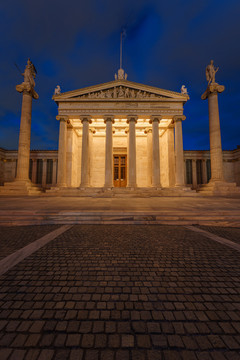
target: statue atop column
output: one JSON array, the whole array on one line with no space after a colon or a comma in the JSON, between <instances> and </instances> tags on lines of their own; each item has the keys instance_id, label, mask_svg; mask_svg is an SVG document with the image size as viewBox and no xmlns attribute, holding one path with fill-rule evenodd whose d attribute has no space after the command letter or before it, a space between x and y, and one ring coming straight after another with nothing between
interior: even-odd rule
<instances>
[{"instance_id":1,"label":"statue atop column","mask_svg":"<svg viewBox=\"0 0 240 360\"><path fill-rule=\"evenodd\" d=\"M214 84L215 82L215 75L219 69L219 67L215 68L213 64L213 60L211 60L209 65L207 65L206 70L206 78L208 82L208 85L212 83Z\"/></svg>"},{"instance_id":2,"label":"statue atop column","mask_svg":"<svg viewBox=\"0 0 240 360\"><path fill-rule=\"evenodd\" d=\"M211 172L211 178L208 184L202 186L201 191L210 193L218 195L239 192L236 189L236 184L232 183L227 183L224 178L223 163L222 151L221 136L220 121L219 116L218 97L218 93L222 93L226 87L215 82L215 76L219 68L215 68L213 64L213 59L210 63L206 68L206 79L208 82L207 88L201 97L202 101L208 99L209 117L209 126L210 148Z\"/></svg>"},{"instance_id":3,"label":"statue atop column","mask_svg":"<svg viewBox=\"0 0 240 360\"><path fill-rule=\"evenodd\" d=\"M31 94L34 99L38 99L39 97L35 90L34 89L35 85L36 69L30 59L28 59L26 67L23 73L22 74L24 78L24 80L21 84L16 86L16 90L21 93L21 92L25 91Z\"/></svg>"}]
</instances>

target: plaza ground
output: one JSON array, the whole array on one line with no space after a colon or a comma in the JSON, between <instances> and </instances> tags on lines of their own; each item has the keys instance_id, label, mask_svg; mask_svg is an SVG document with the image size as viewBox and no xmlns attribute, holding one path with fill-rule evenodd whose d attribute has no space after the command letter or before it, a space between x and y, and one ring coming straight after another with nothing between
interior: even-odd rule
<instances>
[{"instance_id":1,"label":"plaza ground","mask_svg":"<svg viewBox=\"0 0 240 360\"><path fill-rule=\"evenodd\" d=\"M147 360L190 359L205 360L240 359L240 227L207 226L141 225L116 224L112 225L97 225L91 224L63 226L56 225L0 227L0 262L23 248L32 247L32 253L0 276L0 360L7 360L66 360ZM48 238L49 242L34 252L34 245L37 240ZM227 239L237 245L236 250L228 246ZM213 237L226 239L226 243L215 242ZM203 229L206 233L194 231ZM62 229L62 235L56 235ZM51 241L51 234L55 234Z\"/></svg>"},{"instance_id":2,"label":"plaza ground","mask_svg":"<svg viewBox=\"0 0 240 360\"><path fill-rule=\"evenodd\" d=\"M240 198L237 194L232 197L221 197L201 196L198 194L190 194L186 193L186 196L139 196L130 191L126 196L122 193L118 194L114 194L114 197L105 197L109 194L95 194L94 197L91 191L88 197L70 196L28 196L14 197L4 196L0 197L0 225L30 225L63 224L158 224L187 225L216 225L236 227L240 226Z\"/></svg>"}]
</instances>

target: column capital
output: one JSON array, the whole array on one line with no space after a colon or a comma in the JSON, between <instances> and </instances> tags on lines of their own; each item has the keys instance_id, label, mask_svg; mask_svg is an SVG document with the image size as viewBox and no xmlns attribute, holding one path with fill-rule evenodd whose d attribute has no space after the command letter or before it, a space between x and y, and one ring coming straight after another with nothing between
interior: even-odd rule
<instances>
[{"instance_id":1,"label":"column capital","mask_svg":"<svg viewBox=\"0 0 240 360\"><path fill-rule=\"evenodd\" d=\"M137 115L128 115L127 118L127 123L129 124L130 121L135 121L133 122L137 123L138 117Z\"/></svg>"},{"instance_id":2,"label":"column capital","mask_svg":"<svg viewBox=\"0 0 240 360\"><path fill-rule=\"evenodd\" d=\"M91 116L89 115L82 115L84 116L80 116L81 123L85 122L83 121L88 121L90 125L92 123Z\"/></svg>"},{"instance_id":3,"label":"column capital","mask_svg":"<svg viewBox=\"0 0 240 360\"><path fill-rule=\"evenodd\" d=\"M152 115L151 114L149 123L152 124L154 120L155 121L158 121L158 123L161 121L162 117L161 115Z\"/></svg>"},{"instance_id":4,"label":"column capital","mask_svg":"<svg viewBox=\"0 0 240 360\"><path fill-rule=\"evenodd\" d=\"M179 120L180 121L184 121L186 118L186 116L182 115L177 115L173 116L173 121L175 122Z\"/></svg>"},{"instance_id":5,"label":"column capital","mask_svg":"<svg viewBox=\"0 0 240 360\"><path fill-rule=\"evenodd\" d=\"M89 128L89 132L90 130L94 135L96 133L96 129L94 128Z\"/></svg>"},{"instance_id":6,"label":"column capital","mask_svg":"<svg viewBox=\"0 0 240 360\"><path fill-rule=\"evenodd\" d=\"M129 132L129 128L125 128L125 134L128 134Z\"/></svg>"},{"instance_id":7,"label":"column capital","mask_svg":"<svg viewBox=\"0 0 240 360\"><path fill-rule=\"evenodd\" d=\"M63 115L57 115L56 118L56 120L60 121L64 121L67 122L69 118L67 117L69 116Z\"/></svg>"},{"instance_id":8,"label":"column capital","mask_svg":"<svg viewBox=\"0 0 240 360\"><path fill-rule=\"evenodd\" d=\"M205 92L202 94L201 98L202 100L206 100L210 94L216 93L215 94L223 92L225 90L225 86L221 85L220 85L217 83L210 83L207 88Z\"/></svg>"},{"instance_id":9,"label":"column capital","mask_svg":"<svg viewBox=\"0 0 240 360\"><path fill-rule=\"evenodd\" d=\"M115 115L105 115L103 116L105 125L107 121L111 121L113 125L115 123L114 116Z\"/></svg>"},{"instance_id":10,"label":"column capital","mask_svg":"<svg viewBox=\"0 0 240 360\"><path fill-rule=\"evenodd\" d=\"M152 133L152 128L146 128L144 131L145 134Z\"/></svg>"}]
</instances>

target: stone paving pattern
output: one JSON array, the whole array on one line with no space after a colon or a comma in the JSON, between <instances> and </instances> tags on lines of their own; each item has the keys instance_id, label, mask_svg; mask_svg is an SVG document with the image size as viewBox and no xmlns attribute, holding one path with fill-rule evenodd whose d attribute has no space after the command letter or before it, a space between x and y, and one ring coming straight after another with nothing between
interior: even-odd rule
<instances>
[{"instance_id":1,"label":"stone paving pattern","mask_svg":"<svg viewBox=\"0 0 240 360\"><path fill-rule=\"evenodd\" d=\"M201 229L212 233L216 235L232 241L236 243L240 244L240 228L225 227L217 226L197 226Z\"/></svg>"},{"instance_id":2,"label":"stone paving pattern","mask_svg":"<svg viewBox=\"0 0 240 360\"><path fill-rule=\"evenodd\" d=\"M240 359L240 253L183 227L154 225L79 225L72 228L26 259L0 277L0 360L7 360L153 360L192 359L205 360Z\"/></svg>"},{"instance_id":3,"label":"stone paving pattern","mask_svg":"<svg viewBox=\"0 0 240 360\"><path fill-rule=\"evenodd\" d=\"M19 249L38 239L52 231L53 231L61 225L45 225L43 226L17 226L19 227L1 226L0 229L0 260L7 256Z\"/></svg>"}]
</instances>

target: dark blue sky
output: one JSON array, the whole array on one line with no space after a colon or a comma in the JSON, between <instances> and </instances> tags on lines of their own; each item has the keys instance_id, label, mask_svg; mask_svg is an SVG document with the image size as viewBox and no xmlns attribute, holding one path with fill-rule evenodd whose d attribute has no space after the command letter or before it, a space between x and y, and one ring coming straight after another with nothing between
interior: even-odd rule
<instances>
[{"instance_id":1,"label":"dark blue sky","mask_svg":"<svg viewBox=\"0 0 240 360\"><path fill-rule=\"evenodd\" d=\"M55 86L59 83L63 92L114 80L114 74L119 67L119 40L121 28L126 27L127 35L124 45L123 67L128 74L128 80L180 92L181 85L185 83L190 95L190 100L185 106L184 112L187 118L183 126L184 149L209 149L208 120L208 103L200 98L206 87L205 68L212 58L220 69L216 76L216 81L226 87L225 92L219 95L219 102L223 149L233 149L240 144L240 114L239 110L240 102L240 0L171 0L167 1L155 0L125 0L119 1L105 0L56 0L13 0L1 2L0 7L0 80L0 146L9 149L17 149L22 97L15 89L15 85L21 83L23 79L13 63L17 63L23 72L29 56L37 68L36 90L39 94L39 100L33 102L31 149L58 149L58 123L55 118L57 114L57 106L51 99Z\"/></svg>"}]
</instances>

